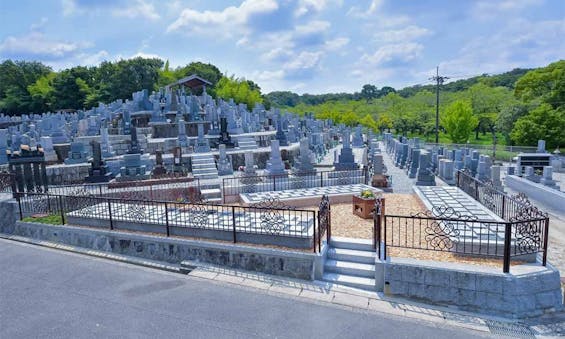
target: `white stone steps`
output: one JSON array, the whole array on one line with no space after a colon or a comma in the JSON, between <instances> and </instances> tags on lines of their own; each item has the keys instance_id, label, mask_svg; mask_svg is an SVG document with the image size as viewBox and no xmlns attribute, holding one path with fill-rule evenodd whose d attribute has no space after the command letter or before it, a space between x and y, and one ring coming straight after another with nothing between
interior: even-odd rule
<instances>
[{"instance_id":1,"label":"white stone steps","mask_svg":"<svg viewBox=\"0 0 565 339\"><path fill-rule=\"evenodd\" d=\"M327 253L327 257L331 259L358 263L371 264L375 264L376 253L374 252L354 250L350 249L336 248L330 248Z\"/></svg>"},{"instance_id":2,"label":"white stone steps","mask_svg":"<svg viewBox=\"0 0 565 339\"><path fill-rule=\"evenodd\" d=\"M335 248L346 249L356 250L363 251L374 251L373 248L372 240L364 239L360 239L340 237L334 237L332 236L330 240L330 246Z\"/></svg>"},{"instance_id":3,"label":"white stone steps","mask_svg":"<svg viewBox=\"0 0 565 339\"><path fill-rule=\"evenodd\" d=\"M324 272L329 272L341 274L346 275L362 277L370 278L374 278L375 274L375 265L374 265L345 261L327 260L324 267Z\"/></svg>"},{"instance_id":4,"label":"white stone steps","mask_svg":"<svg viewBox=\"0 0 565 339\"><path fill-rule=\"evenodd\" d=\"M366 290L374 291L376 287L375 279L345 275L336 273L324 273L322 279L327 282Z\"/></svg>"}]
</instances>

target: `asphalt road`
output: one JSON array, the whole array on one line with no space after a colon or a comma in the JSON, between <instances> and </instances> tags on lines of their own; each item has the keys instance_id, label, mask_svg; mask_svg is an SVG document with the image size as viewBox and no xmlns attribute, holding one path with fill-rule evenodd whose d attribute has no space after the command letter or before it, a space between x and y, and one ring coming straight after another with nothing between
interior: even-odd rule
<instances>
[{"instance_id":1,"label":"asphalt road","mask_svg":"<svg viewBox=\"0 0 565 339\"><path fill-rule=\"evenodd\" d=\"M0 240L0 338L254 338L428 338L466 338L486 335L471 330L439 326L433 323L394 316L357 312L336 306L319 304L226 285L215 284L184 275L143 268L4 240Z\"/></svg>"}]
</instances>

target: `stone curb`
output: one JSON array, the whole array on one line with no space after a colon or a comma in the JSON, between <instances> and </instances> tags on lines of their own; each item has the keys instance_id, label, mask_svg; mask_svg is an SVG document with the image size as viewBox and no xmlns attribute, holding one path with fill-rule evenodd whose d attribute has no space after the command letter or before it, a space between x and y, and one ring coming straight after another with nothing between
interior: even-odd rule
<instances>
[{"instance_id":1,"label":"stone curb","mask_svg":"<svg viewBox=\"0 0 565 339\"><path fill-rule=\"evenodd\" d=\"M365 291L341 286L337 286L319 281L310 282L296 279L271 276L264 274L231 269L213 265L189 261L182 264L196 267L186 275L190 277L218 284L227 285L279 296L326 305L331 305L358 312L387 314L406 317L417 320L433 322L439 325L458 327L489 333L490 330L485 320L489 320L512 324L518 321L497 317L484 315L478 316L472 313L444 307L420 303L396 297L392 298L385 296L381 293ZM74 253L155 269L182 274L188 271L180 265L166 264L161 262L81 248L74 246L65 245L18 236L0 234L0 239L4 239ZM530 326L535 329L534 325Z\"/></svg>"},{"instance_id":2,"label":"stone curb","mask_svg":"<svg viewBox=\"0 0 565 339\"><path fill-rule=\"evenodd\" d=\"M39 240L18 236L4 234L0 233L0 239L4 239L53 249L62 250L68 252L80 254L114 261L118 262L131 264L144 267L157 269L176 273L180 273L180 268L177 266L156 261L115 254L101 251L90 250L79 247L55 243L53 242Z\"/></svg>"}]
</instances>

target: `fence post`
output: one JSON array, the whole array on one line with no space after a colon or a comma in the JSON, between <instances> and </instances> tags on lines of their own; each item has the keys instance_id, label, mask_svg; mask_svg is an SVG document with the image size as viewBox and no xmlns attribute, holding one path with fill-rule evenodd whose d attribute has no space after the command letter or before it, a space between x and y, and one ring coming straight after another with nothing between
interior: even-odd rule
<instances>
[{"instance_id":1,"label":"fence post","mask_svg":"<svg viewBox=\"0 0 565 339\"><path fill-rule=\"evenodd\" d=\"M19 212L20 216L20 220L23 220L23 212L21 204L21 197L15 190L13 194L16 196L16 200L18 201Z\"/></svg>"},{"instance_id":2,"label":"fence post","mask_svg":"<svg viewBox=\"0 0 565 339\"><path fill-rule=\"evenodd\" d=\"M99 185L99 196L102 196L102 185Z\"/></svg>"},{"instance_id":3,"label":"fence post","mask_svg":"<svg viewBox=\"0 0 565 339\"><path fill-rule=\"evenodd\" d=\"M276 191L276 176L273 176L273 191Z\"/></svg>"},{"instance_id":4,"label":"fence post","mask_svg":"<svg viewBox=\"0 0 565 339\"><path fill-rule=\"evenodd\" d=\"M235 212L235 207L233 206L231 207L232 211L232 220L233 238L233 242L236 243L236 229Z\"/></svg>"},{"instance_id":5,"label":"fence post","mask_svg":"<svg viewBox=\"0 0 565 339\"><path fill-rule=\"evenodd\" d=\"M313 230L313 252L316 253L317 239L316 235L317 235L316 229L316 225L314 225ZM315 210L314 213L314 217L317 218L318 222L318 228L320 224L320 220L319 211L317 214Z\"/></svg>"},{"instance_id":6,"label":"fence post","mask_svg":"<svg viewBox=\"0 0 565 339\"><path fill-rule=\"evenodd\" d=\"M546 266L547 262L548 242L549 222L549 218L547 217L546 216L545 221L544 237L543 241L544 251L543 249L542 265L545 266Z\"/></svg>"},{"instance_id":7,"label":"fence post","mask_svg":"<svg viewBox=\"0 0 565 339\"><path fill-rule=\"evenodd\" d=\"M47 198L47 203L48 213L50 216L51 212L50 199L50 197L48 193L47 193L46 192Z\"/></svg>"},{"instance_id":8,"label":"fence post","mask_svg":"<svg viewBox=\"0 0 565 339\"><path fill-rule=\"evenodd\" d=\"M111 200L109 199L107 200L108 204L109 217L110 225L110 230L113 230L113 222L111 206Z\"/></svg>"},{"instance_id":9,"label":"fence post","mask_svg":"<svg viewBox=\"0 0 565 339\"><path fill-rule=\"evenodd\" d=\"M479 200L479 195L478 186L478 182L475 178L474 180L475 186L475 198L478 202Z\"/></svg>"},{"instance_id":10,"label":"fence post","mask_svg":"<svg viewBox=\"0 0 565 339\"><path fill-rule=\"evenodd\" d=\"M166 234L168 238L170 235L169 224L168 209L168 205L166 201L165 204L165 212L166 230Z\"/></svg>"},{"instance_id":11,"label":"fence post","mask_svg":"<svg viewBox=\"0 0 565 339\"><path fill-rule=\"evenodd\" d=\"M62 224L64 225L65 223L64 209L62 196L60 194L59 198L59 202L60 206Z\"/></svg>"},{"instance_id":12,"label":"fence post","mask_svg":"<svg viewBox=\"0 0 565 339\"><path fill-rule=\"evenodd\" d=\"M502 195L502 205L501 216L503 220L505 217L505 212L506 200L506 196L504 195Z\"/></svg>"},{"instance_id":13,"label":"fence post","mask_svg":"<svg viewBox=\"0 0 565 339\"><path fill-rule=\"evenodd\" d=\"M323 173L325 172L321 172L320 175L320 187L323 187Z\"/></svg>"},{"instance_id":14,"label":"fence post","mask_svg":"<svg viewBox=\"0 0 565 339\"><path fill-rule=\"evenodd\" d=\"M512 223L508 222L505 223L504 243L504 247L503 268L503 273L509 273L510 265L510 259L511 241L511 237Z\"/></svg>"}]
</instances>

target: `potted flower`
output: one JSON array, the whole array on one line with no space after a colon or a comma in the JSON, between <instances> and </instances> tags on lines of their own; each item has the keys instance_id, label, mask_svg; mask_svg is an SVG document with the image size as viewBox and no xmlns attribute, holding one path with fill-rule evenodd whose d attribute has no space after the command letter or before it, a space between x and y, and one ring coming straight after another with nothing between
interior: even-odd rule
<instances>
[{"instance_id":1,"label":"potted flower","mask_svg":"<svg viewBox=\"0 0 565 339\"><path fill-rule=\"evenodd\" d=\"M367 189L362 191L358 195L354 195L352 203L353 205L353 214L354 214L362 218L367 219L372 218L372 214L374 206L376 200L376 196L372 190Z\"/></svg>"}]
</instances>

